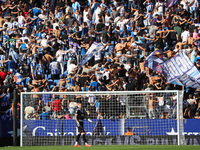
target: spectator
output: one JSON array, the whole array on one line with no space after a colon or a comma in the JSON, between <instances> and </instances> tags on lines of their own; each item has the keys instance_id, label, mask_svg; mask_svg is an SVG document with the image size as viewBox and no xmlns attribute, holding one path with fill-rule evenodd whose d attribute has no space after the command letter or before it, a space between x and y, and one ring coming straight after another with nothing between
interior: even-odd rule
<instances>
[{"instance_id":1,"label":"spectator","mask_svg":"<svg viewBox=\"0 0 200 150\"><path fill-rule=\"evenodd\" d=\"M58 62L56 62L56 58L54 58L52 62L50 64L49 68L51 71L52 78L51 76L52 80L60 79L59 78L60 70L60 66Z\"/></svg>"},{"instance_id":2,"label":"spectator","mask_svg":"<svg viewBox=\"0 0 200 150\"><path fill-rule=\"evenodd\" d=\"M49 110L47 113L45 108L42 109L42 110L42 113L40 114L39 115L40 120L49 120L50 118Z\"/></svg>"},{"instance_id":3,"label":"spectator","mask_svg":"<svg viewBox=\"0 0 200 150\"><path fill-rule=\"evenodd\" d=\"M5 79L6 75L5 71L4 73L4 68L0 68L0 83L2 84Z\"/></svg>"},{"instance_id":4,"label":"spectator","mask_svg":"<svg viewBox=\"0 0 200 150\"><path fill-rule=\"evenodd\" d=\"M33 120L35 112L35 110L33 106L33 103L31 102L29 102L29 105L27 105L24 111L25 115L25 119L28 120Z\"/></svg>"},{"instance_id":5,"label":"spectator","mask_svg":"<svg viewBox=\"0 0 200 150\"><path fill-rule=\"evenodd\" d=\"M185 119L191 119L192 118L191 115L191 105L188 105L188 108L185 109L183 116Z\"/></svg>"},{"instance_id":6,"label":"spectator","mask_svg":"<svg viewBox=\"0 0 200 150\"><path fill-rule=\"evenodd\" d=\"M127 127L127 133L126 131L125 136L132 136L133 134L133 132L131 132L131 128L129 127Z\"/></svg>"},{"instance_id":7,"label":"spectator","mask_svg":"<svg viewBox=\"0 0 200 150\"><path fill-rule=\"evenodd\" d=\"M95 91L99 91L100 86L101 86L99 82L98 84L96 77L94 77L91 81L90 86L89 84L89 88L95 87L94 88Z\"/></svg>"},{"instance_id":8,"label":"spectator","mask_svg":"<svg viewBox=\"0 0 200 150\"><path fill-rule=\"evenodd\" d=\"M0 118L3 120L7 120L7 117L6 115L10 109L11 112L10 107L11 109L11 104L9 99L7 95L7 89L3 89L3 94L0 95Z\"/></svg>"}]
</instances>

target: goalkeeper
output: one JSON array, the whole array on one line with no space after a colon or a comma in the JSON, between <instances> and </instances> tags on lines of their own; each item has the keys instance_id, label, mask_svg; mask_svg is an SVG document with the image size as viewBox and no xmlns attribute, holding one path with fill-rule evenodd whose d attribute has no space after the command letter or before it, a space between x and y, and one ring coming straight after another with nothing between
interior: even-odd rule
<instances>
[{"instance_id":1,"label":"goalkeeper","mask_svg":"<svg viewBox=\"0 0 200 150\"><path fill-rule=\"evenodd\" d=\"M88 119L88 116L86 111L84 111L86 110L82 108L82 104L80 102L78 105L79 107L76 112L75 117L76 122L77 124L78 130L78 134L76 138L76 142L74 146L75 147L80 147L78 143L78 142L80 138L82 132L83 139L85 143L86 148L87 147L91 147L92 146L88 144L85 136L85 132L83 126L83 122L85 118L90 122L93 123L92 120Z\"/></svg>"}]
</instances>

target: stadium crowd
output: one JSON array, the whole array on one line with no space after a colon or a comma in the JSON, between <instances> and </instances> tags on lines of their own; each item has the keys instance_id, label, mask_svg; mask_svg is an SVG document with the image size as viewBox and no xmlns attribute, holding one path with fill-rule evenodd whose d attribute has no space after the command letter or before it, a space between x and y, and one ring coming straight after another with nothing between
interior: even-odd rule
<instances>
[{"instance_id":1,"label":"stadium crowd","mask_svg":"<svg viewBox=\"0 0 200 150\"><path fill-rule=\"evenodd\" d=\"M145 67L144 66L144 60L152 51L159 50L163 57L170 58L174 56L178 51L183 50L187 52L189 57L194 64L200 69L200 49L199 44L200 40L199 8L199 4L197 0L181 0L171 7L167 7L167 0L81 0L29 0L1 0L0 15L0 86L1 91L0 100L1 104L0 109L0 115L1 119L8 119L12 117L12 113L13 107L12 102L14 89L17 90L18 108L18 112L20 108L20 92L64 92L73 91L77 92L82 91L125 91L148 90L184 90L184 118L199 118L200 106L200 95L199 90L175 85L166 82L165 76ZM125 117L125 99L115 95L105 96L97 96L89 94L82 96L73 96L44 94L42 95L33 95L25 99L25 119L73 119L74 114L77 107L77 102L82 101L88 112L91 118L117 119ZM147 113L147 117L152 118L174 118L174 114L173 110L176 106L176 96L158 98L152 95L152 99L149 98L149 108L152 110ZM80 64L88 50L95 42L104 44L103 50L97 53L82 66ZM163 107L158 110L157 106Z\"/></svg>"}]
</instances>

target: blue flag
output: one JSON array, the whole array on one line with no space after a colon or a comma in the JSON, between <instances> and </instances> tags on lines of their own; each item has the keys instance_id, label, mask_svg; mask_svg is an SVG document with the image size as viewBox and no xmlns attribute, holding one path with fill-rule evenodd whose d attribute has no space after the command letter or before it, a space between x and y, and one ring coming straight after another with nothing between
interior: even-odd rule
<instances>
[{"instance_id":1,"label":"blue flag","mask_svg":"<svg viewBox=\"0 0 200 150\"><path fill-rule=\"evenodd\" d=\"M163 74L162 64L164 63L163 60L162 55L160 51L155 51L151 53L145 60L144 66L149 68L159 73Z\"/></svg>"}]
</instances>

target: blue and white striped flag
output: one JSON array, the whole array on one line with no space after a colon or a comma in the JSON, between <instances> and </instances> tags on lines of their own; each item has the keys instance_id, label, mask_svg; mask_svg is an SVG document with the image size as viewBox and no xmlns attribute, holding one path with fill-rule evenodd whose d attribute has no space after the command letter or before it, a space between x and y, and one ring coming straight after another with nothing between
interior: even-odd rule
<instances>
[{"instance_id":1,"label":"blue and white striped flag","mask_svg":"<svg viewBox=\"0 0 200 150\"><path fill-rule=\"evenodd\" d=\"M200 73L198 70L191 61L185 52L181 51L178 54L169 60L166 61L162 66L165 73L166 74L167 82L174 84L187 86L189 87L196 88L200 89Z\"/></svg>"},{"instance_id":2,"label":"blue and white striped flag","mask_svg":"<svg viewBox=\"0 0 200 150\"><path fill-rule=\"evenodd\" d=\"M97 52L102 50L104 46L103 44L94 42L88 50L86 54L82 57L82 60L80 65L81 67L91 59Z\"/></svg>"}]
</instances>

